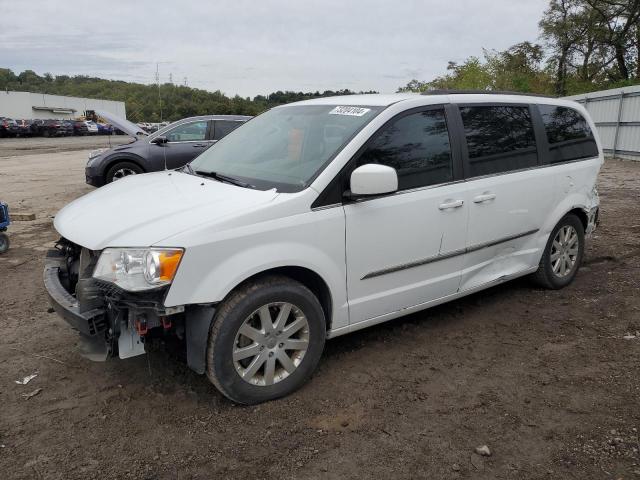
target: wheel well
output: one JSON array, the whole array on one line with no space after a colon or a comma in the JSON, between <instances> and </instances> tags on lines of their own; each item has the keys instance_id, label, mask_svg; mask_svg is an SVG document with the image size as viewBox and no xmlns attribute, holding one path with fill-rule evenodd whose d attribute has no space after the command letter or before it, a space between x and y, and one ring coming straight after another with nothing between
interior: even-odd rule
<instances>
[{"instance_id":1,"label":"wheel well","mask_svg":"<svg viewBox=\"0 0 640 480\"><path fill-rule=\"evenodd\" d=\"M266 275L275 274L286 276L302 284L311 290L318 299L322 307L325 317L327 331L331 328L332 316L332 301L329 287L319 274L305 267L291 266L286 267L279 267L264 271L247 278L243 283L249 282Z\"/></svg>"},{"instance_id":2,"label":"wheel well","mask_svg":"<svg viewBox=\"0 0 640 480\"><path fill-rule=\"evenodd\" d=\"M586 212L581 208L575 208L568 212L568 214L573 214L579 218L586 232L588 225L588 217Z\"/></svg>"}]
</instances>

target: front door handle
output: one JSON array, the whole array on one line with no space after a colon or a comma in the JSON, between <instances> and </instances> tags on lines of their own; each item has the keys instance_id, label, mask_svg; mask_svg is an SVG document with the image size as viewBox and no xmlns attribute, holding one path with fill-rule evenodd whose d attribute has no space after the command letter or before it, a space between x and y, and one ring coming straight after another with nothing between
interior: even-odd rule
<instances>
[{"instance_id":1,"label":"front door handle","mask_svg":"<svg viewBox=\"0 0 640 480\"><path fill-rule=\"evenodd\" d=\"M194 144L193 147L196 148L202 148L207 146L207 144L201 143L197 143L199 144Z\"/></svg>"},{"instance_id":2,"label":"front door handle","mask_svg":"<svg viewBox=\"0 0 640 480\"><path fill-rule=\"evenodd\" d=\"M439 209L442 210L458 208L463 206L464 202L463 200L445 200L444 203L443 203L439 205Z\"/></svg>"},{"instance_id":3,"label":"front door handle","mask_svg":"<svg viewBox=\"0 0 640 480\"><path fill-rule=\"evenodd\" d=\"M491 201L495 199L496 198L496 194L490 192L486 192L482 194L477 196L473 199L474 203L481 203Z\"/></svg>"}]
</instances>

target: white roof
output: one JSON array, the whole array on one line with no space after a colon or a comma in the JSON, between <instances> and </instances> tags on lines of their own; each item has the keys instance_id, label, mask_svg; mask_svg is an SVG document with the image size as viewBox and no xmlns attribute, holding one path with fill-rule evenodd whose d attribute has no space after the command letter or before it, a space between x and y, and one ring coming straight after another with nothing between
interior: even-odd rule
<instances>
[{"instance_id":1,"label":"white roof","mask_svg":"<svg viewBox=\"0 0 640 480\"><path fill-rule=\"evenodd\" d=\"M316 98L293 103L281 106L294 105L337 105L360 106L387 106L404 101L421 99L424 105L447 103L478 103L487 102L510 103L540 103L569 105L569 102L554 98L531 95L533 96L515 94L493 93L487 90L487 93L459 93L424 95L416 93L376 94L359 94Z\"/></svg>"}]
</instances>

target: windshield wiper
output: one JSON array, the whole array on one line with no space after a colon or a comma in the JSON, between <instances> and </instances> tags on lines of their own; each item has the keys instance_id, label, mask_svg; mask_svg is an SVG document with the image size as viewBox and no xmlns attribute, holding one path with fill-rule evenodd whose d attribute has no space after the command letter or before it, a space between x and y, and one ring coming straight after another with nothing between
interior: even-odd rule
<instances>
[{"instance_id":1,"label":"windshield wiper","mask_svg":"<svg viewBox=\"0 0 640 480\"><path fill-rule=\"evenodd\" d=\"M242 187L255 189L255 186L237 179L233 177L227 176L216 172L210 171L211 172L206 171L202 171L198 170L199 171L195 171L195 174L207 177L212 178L219 181L228 183Z\"/></svg>"}]
</instances>

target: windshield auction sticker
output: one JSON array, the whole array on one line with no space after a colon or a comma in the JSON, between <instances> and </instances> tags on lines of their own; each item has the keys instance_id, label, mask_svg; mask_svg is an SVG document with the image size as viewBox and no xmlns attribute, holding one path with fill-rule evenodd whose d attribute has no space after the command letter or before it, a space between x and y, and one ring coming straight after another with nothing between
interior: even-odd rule
<instances>
[{"instance_id":1,"label":"windshield auction sticker","mask_svg":"<svg viewBox=\"0 0 640 480\"><path fill-rule=\"evenodd\" d=\"M350 106L337 106L328 113L330 114L337 115L341 115L354 116L361 117L371 110L367 108L356 107Z\"/></svg>"}]
</instances>

